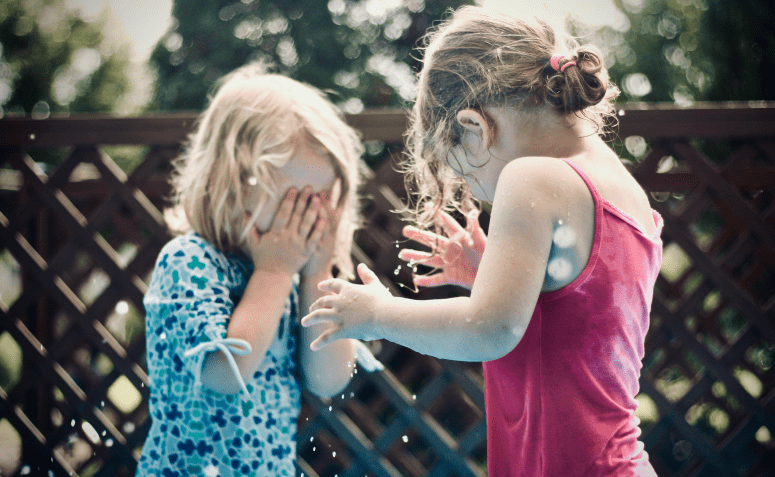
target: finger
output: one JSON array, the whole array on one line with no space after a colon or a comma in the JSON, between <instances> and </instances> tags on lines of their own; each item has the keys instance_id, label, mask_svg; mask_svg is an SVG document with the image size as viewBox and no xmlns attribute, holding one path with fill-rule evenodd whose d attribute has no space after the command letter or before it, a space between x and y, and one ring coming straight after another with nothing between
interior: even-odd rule
<instances>
[{"instance_id":1,"label":"finger","mask_svg":"<svg viewBox=\"0 0 775 477\"><path fill-rule=\"evenodd\" d=\"M339 299L339 295L325 295L314 302L309 308L310 313L320 309L331 309L338 303Z\"/></svg>"},{"instance_id":2,"label":"finger","mask_svg":"<svg viewBox=\"0 0 775 477\"><path fill-rule=\"evenodd\" d=\"M305 328L313 326L318 324L325 323L330 323L334 322L335 318L335 313L331 309L327 308L322 308L311 312L300 320L300 324Z\"/></svg>"},{"instance_id":3,"label":"finger","mask_svg":"<svg viewBox=\"0 0 775 477\"><path fill-rule=\"evenodd\" d=\"M465 234L465 230L452 216L445 212L440 210L437 217L437 223L439 223L446 234L450 238Z\"/></svg>"},{"instance_id":4,"label":"finger","mask_svg":"<svg viewBox=\"0 0 775 477\"><path fill-rule=\"evenodd\" d=\"M287 227L294 231L298 231L305 211L306 211L308 205L308 201L311 194L311 187L306 186L299 195L296 201L293 213Z\"/></svg>"},{"instance_id":5,"label":"finger","mask_svg":"<svg viewBox=\"0 0 775 477\"><path fill-rule=\"evenodd\" d=\"M299 229L299 236L306 240L308 239L313 226L315 225L319 214L320 206L320 200L317 196L313 196L303 215L303 217Z\"/></svg>"},{"instance_id":6,"label":"finger","mask_svg":"<svg viewBox=\"0 0 775 477\"><path fill-rule=\"evenodd\" d=\"M419 287L419 286L426 287L435 287L450 284L446 277L445 273L439 273L434 275L415 275L413 278L414 284Z\"/></svg>"},{"instance_id":7,"label":"finger","mask_svg":"<svg viewBox=\"0 0 775 477\"><path fill-rule=\"evenodd\" d=\"M433 249L437 244L442 245L449 241L444 237L429 231L419 229L413 226L405 226L402 231L404 236L411 240L413 240L423 244Z\"/></svg>"},{"instance_id":8,"label":"finger","mask_svg":"<svg viewBox=\"0 0 775 477\"><path fill-rule=\"evenodd\" d=\"M290 219L298 192L295 188L289 188L274 218L272 224L271 229L278 229L286 227Z\"/></svg>"},{"instance_id":9,"label":"finger","mask_svg":"<svg viewBox=\"0 0 775 477\"><path fill-rule=\"evenodd\" d=\"M328 227L324 219L318 219L313 230L308 239L307 244L307 249L313 252L317 250L321 242L324 240Z\"/></svg>"},{"instance_id":10,"label":"finger","mask_svg":"<svg viewBox=\"0 0 775 477\"><path fill-rule=\"evenodd\" d=\"M323 280L318 283L318 289L321 291L326 291L336 293L340 293L349 282L339 279L326 279L328 280Z\"/></svg>"},{"instance_id":11,"label":"finger","mask_svg":"<svg viewBox=\"0 0 775 477\"><path fill-rule=\"evenodd\" d=\"M406 261L413 261L417 264L423 265L435 268L444 268L446 264L441 255L411 250L402 250L399 254L399 258Z\"/></svg>"},{"instance_id":12,"label":"finger","mask_svg":"<svg viewBox=\"0 0 775 477\"><path fill-rule=\"evenodd\" d=\"M311 343L310 348L313 351L318 351L332 342L338 339L336 332L337 327L331 327L323 332L316 340Z\"/></svg>"},{"instance_id":13,"label":"finger","mask_svg":"<svg viewBox=\"0 0 775 477\"><path fill-rule=\"evenodd\" d=\"M486 242L486 236L479 222L479 218L480 212L478 209L473 209L467 216L467 220L466 229L470 235L475 245L476 244L481 244Z\"/></svg>"},{"instance_id":14,"label":"finger","mask_svg":"<svg viewBox=\"0 0 775 477\"><path fill-rule=\"evenodd\" d=\"M367 265L363 263L360 263L357 268L357 271L359 276L365 285L368 285L375 282L379 282L379 280L375 273L369 269Z\"/></svg>"}]
</instances>

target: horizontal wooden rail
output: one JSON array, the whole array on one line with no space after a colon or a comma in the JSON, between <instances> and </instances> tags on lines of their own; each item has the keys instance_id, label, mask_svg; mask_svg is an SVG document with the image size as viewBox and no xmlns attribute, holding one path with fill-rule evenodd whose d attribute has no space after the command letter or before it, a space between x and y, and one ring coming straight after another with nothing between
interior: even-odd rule
<instances>
[{"instance_id":1,"label":"horizontal wooden rail","mask_svg":"<svg viewBox=\"0 0 775 477\"><path fill-rule=\"evenodd\" d=\"M26 118L0 118L0 144L27 147L53 147L83 144L130 144L159 146L179 144L194 127L198 112L156 114L136 117L116 117L100 115L80 115L72 117L52 117L42 120ZM618 136L640 135L647 139L694 138L750 138L771 136L775 130L775 102L766 103L697 103L690 108L680 108L673 105L630 103L618 109ZM345 115L347 122L360 131L364 141L401 142L408 125L408 112L400 109L385 109Z\"/></svg>"}]
</instances>

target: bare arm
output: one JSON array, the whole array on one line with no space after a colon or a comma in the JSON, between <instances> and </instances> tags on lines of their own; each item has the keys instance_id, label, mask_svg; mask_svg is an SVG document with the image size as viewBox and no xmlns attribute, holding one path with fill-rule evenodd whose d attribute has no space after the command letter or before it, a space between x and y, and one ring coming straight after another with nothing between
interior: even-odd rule
<instances>
[{"instance_id":1,"label":"bare arm","mask_svg":"<svg viewBox=\"0 0 775 477\"><path fill-rule=\"evenodd\" d=\"M319 198L313 197L307 206L312 191L308 186L298 195L294 188L289 191L280 206L270 229L260 236L256 230L248 238L248 247L253 259L254 269L242 297L232 313L227 330L227 338L234 338L246 341L251 347L250 354L233 356L239 373L243 380L252 376L261 364L275 336L293 285L293 276L312 256L328 225L319 218L321 202ZM230 366L228 356L221 352L207 353L202 369L202 383L218 391L231 393L239 391L239 384Z\"/></svg>"},{"instance_id":2,"label":"bare arm","mask_svg":"<svg viewBox=\"0 0 775 477\"><path fill-rule=\"evenodd\" d=\"M302 374L305 386L316 395L322 397L331 397L342 391L349 383L355 362L355 348L353 340L346 339L337 341L319 352L314 352L309 348L314 339L332 325L326 324L321 324L311 327L301 328L300 359L302 366ZM324 280L332 278L330 271L313 276L302 276L301 280L299 302L302 313L306 312L311 304L326 294L318 289L318 283Z\"/></svg>"},{"instance_id":3,"label":"bare arm","mask_svg":"<svg viewBox=\"0 0 775 477\"><path fill-rule=\"evenodd\" d=\"M441 300L416 301L390 296L368 269L361 265L358 271L365 285L356 285L338 280L321 282L321 289L335 293L320 299L312 306L312 312L301 321L306 326L327 322L335 325L322 334L313 344L316 349L340 338L383 338L432 356L463 361L483 361L496 359L510 352L519 342L528 326L545 277L546 261L550 250L555 210L562 201L557 199L562 192L554 183L552 169L527 159L523 167L519 160L508 165L501 175L495 197L488 241L470 296Z\"/></svg>"}]
</instances>

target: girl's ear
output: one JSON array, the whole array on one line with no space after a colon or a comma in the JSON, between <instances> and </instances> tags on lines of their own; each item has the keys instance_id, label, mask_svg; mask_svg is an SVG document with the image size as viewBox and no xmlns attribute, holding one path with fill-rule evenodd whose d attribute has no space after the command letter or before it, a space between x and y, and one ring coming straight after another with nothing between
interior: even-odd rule
<instances>
[{"instance_id":1,"label":"girl's ear","mask_svg":"<svg viewBox=\"0 0 775 477\"><path fill-rule=\"evenodd\" d=\"M494 131L491 128L489 122L484 118L480 112L472 109L464 109L459 111L456 116L457 122L469 132L475 135L483 146L487 149L491 148Z\"/></svg>"}]
</instances>

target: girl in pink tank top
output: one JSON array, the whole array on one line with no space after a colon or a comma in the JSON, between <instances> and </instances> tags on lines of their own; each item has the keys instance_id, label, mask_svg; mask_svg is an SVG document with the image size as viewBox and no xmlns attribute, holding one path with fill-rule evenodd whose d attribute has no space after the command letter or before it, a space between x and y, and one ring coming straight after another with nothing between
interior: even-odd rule
<instances>
[{"instance_id":1,"label":"girl in pink tank top","mask_svg":"<svg viewBox=\"0 0 775 477\"><path fill-rule=\"evenodd\" d=\"M650 208L646 195L599 134L619 91L609 81L601 51L592 46L581 46L546 19L513 17L464 6L428 35L408 139L411 155L404 167L411 176L417 225L404 228L404 235L429 247L431 251L401 250L401 258L431 267L438 272L414 277L416 286L456 285L470 289L470 296L420 301L391 296L366 266L357 267L362 286L335 279L320 282L319 289L330 293L315 302L301 325L329 324L311 346L314 351L341 338L386 339L438 358L484 362L489 476L595 477L600 476L655 476L641 443L634 410L654 285L661 263L661 217ZM488 236L478 224L478 207L481 202L492 205ZM466 217L465 229L447 213L455 209Z\"/></svg>"}]
</instances>

